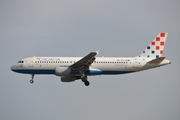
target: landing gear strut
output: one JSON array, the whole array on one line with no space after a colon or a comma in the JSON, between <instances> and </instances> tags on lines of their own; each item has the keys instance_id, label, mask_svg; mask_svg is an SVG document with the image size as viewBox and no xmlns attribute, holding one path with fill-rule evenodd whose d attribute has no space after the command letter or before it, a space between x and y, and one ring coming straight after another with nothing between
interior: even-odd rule
<instances>
[{"instance_id":1,"label":"landing gear strut","mask_svg":"<svg viewBox=\"0 0 180 120\"><path fill-rule=\"evenodd\" d=\"M34 83L34 79L33 81L34 77L34 75L33 73L31 77L32 79L30 81L31 84Z\"/></svg>"},{"instance_id":2,"label":"landing gear strut","mask_svg":"<svg viewBox=\"0 0 180 120\"><path fill-rule=\"evenodd\" d=\"M82 79L82 82L84 82L85 86L89 86L90 84L91 83L87 80L87 76L84 76L80 79Z\"/></svg>"}]
</instances>

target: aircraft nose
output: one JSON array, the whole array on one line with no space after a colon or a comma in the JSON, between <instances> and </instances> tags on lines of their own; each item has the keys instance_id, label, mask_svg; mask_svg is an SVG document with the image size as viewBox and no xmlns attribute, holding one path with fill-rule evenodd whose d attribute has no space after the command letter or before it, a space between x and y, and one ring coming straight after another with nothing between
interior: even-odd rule
<instances>
[{"instance_id":1,"label":"aircraft nose","mask_svg":"<svg viewBox=\"0 0 180 120\"><path fill-rule=\"evenodd\" d=\"M11 68L12 72L13 71L15 70L17 66L16 65L12 65Z\"/></svg>"}]
</instances>

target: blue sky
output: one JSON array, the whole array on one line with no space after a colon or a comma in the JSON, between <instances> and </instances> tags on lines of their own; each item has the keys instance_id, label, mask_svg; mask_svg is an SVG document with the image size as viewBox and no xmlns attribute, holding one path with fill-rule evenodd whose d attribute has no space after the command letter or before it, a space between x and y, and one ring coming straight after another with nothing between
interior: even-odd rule
<instances>
[{"instance_id":1,"label":"blue sky","mask_svg":"<svg viewBox=\"0 0 180 120\"><path fill-rule=\"evenodd\" d=\"M83 119L89 120L96 119L110 120L108 119L145 120L180 120L180 87L179 74L180 68L178 67L180 59L179 53L180 23L180 1L176 0L171 1L165 0L138 1L118 0L75 0L62 1L54 0L15 0L0 0L0 52L1 60L0 64L1 68L0 77L0 120L8 120L12 119L17 120L41 120L39 119L47 120L51 119L55 120L64 119L62 120ZM169 33L163 55L172 62L172 64L162 67L146 71L124 75L108 76L98 76L88 77L91 84L88 88L79 80L71 83L62 83L59 77L52 75L39 75L35 76L35 81L33 85L29 84L30 75L18 74L11 71L10 66L14 64L19 60L26 57L37 56L84 56L92 51L100 50L98 57L104 56L117 57L126 57L139 55L161 30Z\"/></svg>"}]
</instances>

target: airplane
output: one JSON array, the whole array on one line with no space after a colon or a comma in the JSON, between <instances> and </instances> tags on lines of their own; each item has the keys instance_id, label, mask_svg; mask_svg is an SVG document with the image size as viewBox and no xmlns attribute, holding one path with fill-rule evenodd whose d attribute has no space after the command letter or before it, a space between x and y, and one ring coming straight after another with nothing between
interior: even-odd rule
<instances>
[{"instance_id":1,"label":"airplane","mask_svg":"<svg viewBox=\"0 0 180 120\"><path fill-rule=\"evenodd\" d=\"M30 83L34 83L34 75L37 74L53 74L57 76L60 76L61 81L64 82L72 82L81 79L83 83L84 81L85 86L89 86L90 82L88 81L87 76L106 75L111 75L124 74L137 72L162 66L166 65L171 63L170 60L166 60L165 57L162 56L166 40L168 33L166 32L160 32L145 49L141 54L135 57L96 57L99 51L91 52L84 57L35 57L37 56L22 59L15 65L11 65L11 70L18 73L30 74L31 78Z\"/></svg>"}]
</instances>

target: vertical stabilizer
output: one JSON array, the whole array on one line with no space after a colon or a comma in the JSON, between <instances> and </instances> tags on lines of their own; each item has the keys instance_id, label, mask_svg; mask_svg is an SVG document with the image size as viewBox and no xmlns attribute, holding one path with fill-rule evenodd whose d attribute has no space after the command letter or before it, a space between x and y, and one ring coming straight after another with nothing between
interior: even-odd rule
<instances>
[{"instance_id":1,"label":"vertical stabilizer","mask_svg":"<svg viewBox=\"0 0 180 120\"><path fill-rule=\"evenodd\" d=\"M146 48L143 52L143 53L140 54L139 57L143 57L154 58L158 58L162 56L166 40L168 33L166 32L162 32L160 33L156 36L156 37Z\"/></svg>"}]
</instances>

